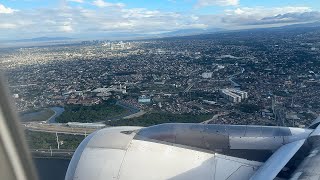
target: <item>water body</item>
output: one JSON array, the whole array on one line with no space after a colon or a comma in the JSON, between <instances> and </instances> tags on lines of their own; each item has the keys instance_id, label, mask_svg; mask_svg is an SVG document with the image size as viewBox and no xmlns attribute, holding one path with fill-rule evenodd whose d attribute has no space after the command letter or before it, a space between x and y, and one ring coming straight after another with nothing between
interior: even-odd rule
<instances>
[{"instance_id":1,"label":"water body","mask_svg":"<svg viewBox=\"0 0 320 180\"><path fill-rule=\"evenodd\" d=\"M21 120L22 121L29 121L35 117L37 117L41 115L42 113L41 109L40 111L31 112L27 113L20 114Z\"/></svg>"},{"instance_id":2,"label":"water body","mask_svg":"<svg viewBox=\"0 0 320 180\"><path fill-rule=\"evenodd\" d=\"M67 169L70 162L70 160L68 159L62 159L44 158L34 158L33 161L34 159L35 166L38 173L39 180L64 180Z\"/></svg>"},{"instance_id":3,"label":"water body","mask_svg":"<svg viewBox=\"0 0 320 180\"><path fill-rule=\"evenodd\" d=\"M63 107L51 107L50 109L56 112L55 113L51 118L49 118L47 122L52 123L56 123L56 118L62 114L65 110Z\"/></svg>"},{"instance_id":4,"label":"water body","mask_svg":"<svg viewBox=\"0 0 320 180\"><path fill-rule=\"evenodd\" d=\"M47 122L52 123L56 123L56 118L62 114L65 110L63 107L51 107L49 108L55 112L55 114L48 119ZM25 113L21 114L21 121L28 121L28 119L32 119L36 117L41 116L43 112L43 110L40 110L38 111Z\"/></svg>"}]
</instances>

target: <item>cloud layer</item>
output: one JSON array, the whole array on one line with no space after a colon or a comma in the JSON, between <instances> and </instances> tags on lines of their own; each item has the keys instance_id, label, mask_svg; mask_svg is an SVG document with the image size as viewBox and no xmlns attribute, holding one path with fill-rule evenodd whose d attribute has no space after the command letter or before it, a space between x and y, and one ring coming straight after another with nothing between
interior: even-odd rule
<instances>
[{"instance_id":1,"label":"cloud layer","mask_svg":"<svg viewBox=\"0 0 320 180\"><path fill-rule=\"evenodd\" d=\"M256 25L271 24L286 23L290 22L295 23L301 23L310 21L315 20L320 20L317 16L318 12L312 11L310 7L298 7L286 6L288 7L268 8L258 7L254 8L250 8L246 7L242 8L238 8L230 10L230 9L225 11L225 15L221 19L221 21L226 24L235 25L233 26L242 25ZM308 18L303 17L307 14L309 14Z\"/></svg>"},{"instance_id":2,"label":"cloud layer","mask_svg":"<svg viewBox=\"0 0 320 180\"><path fill-rule=\"evenodd\" d=\"M225 28L230 29L271 26L280 24L301 23L310 22L320 20L320 12L314 11L309 7L305 7L301 6L297 7L291 6L274 8L254 7L243 7L236 5L240 2L236 0L199 0L200 6L218 5L221 3L225 5L229 4L222 13L204 15L181 12L175 12L155 10L150 10L143 8L128 8L124 3L112 3L102 0L95 0L90 2L82 0L67 0L79 5L73 7L68 3L64 3L64 5L58 8L44 8L25 10L17 10L0 4L0 39L13 37L18 38L26 38L38 36L59 36L82 37L90 37L111 34L113 35L118 34L154 34L184 29L196 29ZM89 8L81 4L89 4Z\"/></svg>"},{"instance_id":3,"label":"cloud layer","mask_svg":"<svg viewBox=\"0 0 320 180\"><path fill-rule=\"evenodd\" d=\"M195 6L195 7L199 8L207 6L234 6L239 5L239 0L198 0Z\"/></svg>"},{"instance_id":4,"label":"cloud layer","mask_svg":"<svg viewBox=\"0 0 320 180\"><path fill-rule=\"evenodd\" d=\"M112 3L101 0L94 0L92 4L96 6L101 8L108 7L117 7L121 8L125 6L123 3Z\"/></svg>"},{"instance_id":5,"label":"cloud layer","mask_svg":"<svg viewBox=\"0 0 320 180\"><path fill-rule=\"evenodd\" d=\"M17 11L17 10L10 8L3 6L5 5L0 4L0 14L10 14L16 11Z\"/></svg>"}]
</instances>

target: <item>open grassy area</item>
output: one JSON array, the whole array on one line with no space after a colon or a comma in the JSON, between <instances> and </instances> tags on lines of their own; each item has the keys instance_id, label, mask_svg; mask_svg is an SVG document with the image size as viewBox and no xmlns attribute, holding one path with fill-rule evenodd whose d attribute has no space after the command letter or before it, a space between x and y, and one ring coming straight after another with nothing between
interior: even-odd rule
<instances>
[{"instance_id":1,"label":"open grassy area","mask_svg":"<svg viewBox=\"0 0 320 180\"><path fill-rule=\"evenodd\" d=\"M55 114L56 113L52 110L48 108L46 109L44 109L32 112L25 113L20 115L20 117L21 121L25 122L32 121L45 121L49 119L49 118Z\"/></svg>"},{"instance_id":2,"label":"open grassy area","mask_svg":"<svg viewBox=\"0 0 320 180\"><path fill-rule=\"evenodd\" d=\"M50 149L50 145L52 149L57 149L56 133L39 132L31 131L26 130L25 132L28 145L29 145L30 149ZM60 149L75 150L85 137L84 135L74 135L62 134L58 134L59 139L60 143Z\"/></svg>"},{"instance_id":3,"label":"open grassy area","mask_svg":"<svg viewBox=\"0 0 320 180\"><path fill-rule=\"evenodd\" d=\"M165 123L199 123L209 119L212 118L213 114L201 114L197 115L193 114L175 114L159 112L151 112L153 113L148 113L143 115L139 117L128 119L122 119L117 121L113 121L107 122L105 123L112 126L148 126Z\"/></svg>"}]
</instances>

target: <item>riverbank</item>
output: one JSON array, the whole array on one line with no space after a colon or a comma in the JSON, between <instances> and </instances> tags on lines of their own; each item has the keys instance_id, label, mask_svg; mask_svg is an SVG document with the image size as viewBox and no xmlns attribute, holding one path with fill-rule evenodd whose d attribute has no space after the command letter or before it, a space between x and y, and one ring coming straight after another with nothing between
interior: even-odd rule
<instances>
[{"instance_id":1,"label":"riverbank","mask_svg":"<svg viewBox=\"0 0 320 180\"><path fill-rule=\"evenodd\" d=\"M71 159L73 155L75 150L64 150L50 149L34 149L30 151L32 152L31 153L33 158L40 158L49 159L47 158L54 159Z\"/></svg>"},{"instance_id":2,"label":"riverbank","mask_svg":"<svg viewBox=\"0 0 320 180\"><path fill-rule=\"evenodd\" d=\"M71 159L48 158L38 158L34 157L33 160L39 179L40 180L64 180L67 169Z\"/></svg>"},{"instance_id":3,"label":"riverbank","mask_svg":"<svg viewBox=\"0 0 320 180\"><path fill-rule=\"evenodd\" d=\"M24 122L45 121L48 123L56 123L56 118L61 115L64 111L64 109L65 108L56 106L54 107L50 107L42 109L20 113L20 118L21 122Z\"/></svg>"},{"instance_id":4,"label":"riverbank","mask_svg":"<svg viewBox=\"0 0 320 180\"><path fill-rule=\"evenodd\" d=\"M20 118L22 122L41 121L45 121L52 117L53 115L54 117L55 111L50 109L51 108L47 108L45 109L39 110L31 112L22 113L20 114Z\"/></svg>"}]
</instances>

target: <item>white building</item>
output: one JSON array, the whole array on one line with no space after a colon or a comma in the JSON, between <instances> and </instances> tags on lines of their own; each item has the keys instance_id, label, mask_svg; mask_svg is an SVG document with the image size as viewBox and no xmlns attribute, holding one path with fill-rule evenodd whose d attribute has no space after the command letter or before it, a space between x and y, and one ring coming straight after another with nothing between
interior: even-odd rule
<instances>
[{"instance_id":1,"label":"white building","mask_svg":"<svg viewBox=\"0 0 320 180\"><path fill-rule=\"evenodd\" d=\"M238 103L247 98L248 98L248 93L244 91L242 91L235 89L223 89L220 91L223 97L224 97L230 101L236 103Z\"/></svg>"},{"instance_id":2,"label":"white building","mask_svg":"<svg viewBox=\"0 0 320 180\"><path fill-rule=\"evenodd\" d=\"M204 72L206 73L202 73L202 77L207 79L208 78L212 78L212 74L214 73L210 72Z\"/></svg>"},{"instance_id":3,"label":"white building","mask_svg":"<svg viewBox=\"0 0 320 180\"><path fill-rule=\"evenodd\" d=\"M229 91L236 94L241 96L242 99L244 99L248 98L248 93L247 92L236 89L229 89Z\"/></svg>"}]
</instances>

